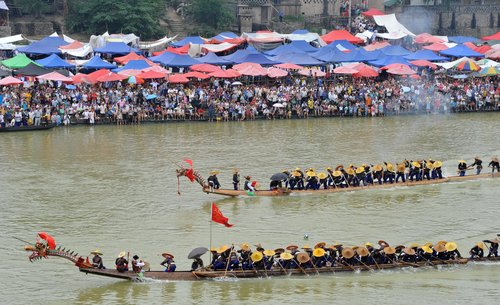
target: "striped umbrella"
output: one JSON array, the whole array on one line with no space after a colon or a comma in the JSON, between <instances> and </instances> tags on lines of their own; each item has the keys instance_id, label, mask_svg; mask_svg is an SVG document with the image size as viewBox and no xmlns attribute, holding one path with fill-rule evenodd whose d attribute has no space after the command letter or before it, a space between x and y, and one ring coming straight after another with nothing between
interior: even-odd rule
<instances>
[{"instance_id":1,"label":"striped umbrella","mask_svg":"<svg viewBox=\"0 0 500 305\"><path fill-rule=\"evenodd\" d=\"M476 61L470 60L464 60L455 65L455 69L461 71L477 71L481 70L481 67L474 62Z\"/></svg>"},{"instance_id":2,"label":"striped umbrella","mask_svg":"<svg viewBox=\"0 0 500 305\"><path fill-rule=\"evenodd\" d=\"M479 75L484 76L494 76L499 74L499 71L493 67L489 66L491 67L486 67L480 70Z\"/></svg>"}]
</instances>

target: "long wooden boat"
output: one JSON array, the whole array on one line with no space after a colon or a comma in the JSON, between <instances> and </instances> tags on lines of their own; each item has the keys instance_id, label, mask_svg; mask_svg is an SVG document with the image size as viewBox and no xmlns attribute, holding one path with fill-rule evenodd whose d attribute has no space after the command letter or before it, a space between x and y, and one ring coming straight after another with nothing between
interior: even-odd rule
<instances>
[{"instance_id":1,"label":"long wooden boat","mask_svg":"<svg viewBox=\"0 0 500 305\"><path fill-rule=\"evenodd\" d=\"M214 189L204 186L202 188L205 193L232 197L245 196L280 196L295 195L318 194L325 194L343 192L347 192L365 190L384 189L396 187L408 187L422 185L431 185L452 182L456 182L477 180L500 177L499 173L485 173L478 175L454 176L445 177L441 179L437 179L416 181L410 181L395 183L375 184L367 186L363 186L343 188L334 188L314 190L292 190L288 189L268 190L260 190L250 193L244 190L218 189Z\"/></svg>"},{"instance_id":2,"label":"long wooden boat","mask_svg":"<svg viewBox=\"0 0 500 305\"><path fill-rule=\"evenodd\" d=\"M47 130L52 128L56 126L52 124L48 124L50 125L43 125L35 126L33 125L29 126L9 127L0 128L0 132L13 132L28 131Z\"/></svg>"}]
</instances>

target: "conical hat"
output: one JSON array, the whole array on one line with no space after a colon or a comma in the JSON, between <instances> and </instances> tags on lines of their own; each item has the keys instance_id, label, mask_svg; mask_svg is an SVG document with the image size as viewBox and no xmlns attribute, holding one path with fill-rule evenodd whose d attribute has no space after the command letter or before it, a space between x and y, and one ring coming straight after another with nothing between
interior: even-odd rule
<instances>
[{"instance_id":1,"label":"conical hat","mask_svg":"<svg viewBox=\"0 0 500 305\"><path fill-rule=\"evenodd\" d=\"M305 250L309 249L313 249L308 245L307 244L303 246L302 249L307 249Z\"/></svg>"},{"instance_id":2,"label":"conical hat","mask_svg":"<svg viewBox=\"0 0 500 305\"><path fill-rule=\"evenodd\" d=\"M394 171L394 167L392 163L387 163L386 167L387 169L387 171L392 172Z\"/></svg>"},{"instance_id":3,"label":"conical hat","mask_svg":"<svg viewBox=\"0 0 500 305\"><path fill-rule=\"evenodd\" d=\"M217 251L217 253L221 254L222 253L229 249L230 248L226 245L222 245L224 246L219 247Z\"/></svg>"},{"instance_id":4,"label":"conical hat","mask_svg":"<svg viewBox=\"0 0 500 305\"><path fill-rule=\"evenodd\" d=\"M291 253L285 252L283 253L281 253L280 258L284 260L289 260L293 258L293 255Z\"/></svg>"},{"instance_id":5,"label":"conical hat","mask_svg":"<svg viewBox=\"0 0 500 305\"><path fill-rule=\"evenodd\" d=\"M120 258L125 257L127 255L126 252L123 251L119 253L117 257Z\"/></svg>"},{"instance_id":6,"label":"conical hat","mask_svg":"<svg viewBox=\"0 0 500 305\"><path fill-rule=\"evenodd\" d=\"M477 245L475 246L477 246L483 250L486 250L486 247L484 243L483 242L479 242L475 244Z\"/></svg>"},{"instance_id":7,"label":"conical hat","mask_svg":"<svg viewBox=\"0 0 500 305\"><path fill-rule=\"evenodd\" d=\"M432 163L428 162L426 164L426 168L429 169L433 169L433 167L434 167Z\"/></svg>"},{"instance_id":8,"label":"conical hat","mask_svg":"<svg viewBox=\"0 0 500 305\"><path fill-rule=\"evenodd\" d=\"M444 244L438 244L433 247L436 252L440 253L446 251L446 248Z\"/></svg>"},{"instance_id":9,"label":"conical hat","mask_svg":"<svg viewBox=\"0 0 500 305\"><path fill-rule=\"evenodd\" d=\"M421 164L419 162L415 161L413 161L412 164L414 167L419 168L421 167Z\"/></svg>"},{"instance_id":10,"label":"conical hat","mask_svg":"<svg viewBox=\"0 0 500 305\"><path fill-rule=\"evenodd\" d=\"M446 251L452 252L450 251L455 251L457 248L457 244L454 242L449 242L445 245Z\"/></svg>"},{"instance_id":11,"label":"conical hat","mask_svg":"<svg viewBox=\"0 0 500 305\"><path fill-rule=\"evenodd\" d=\"M300 247L296 245L289 245L285 248L288 250L292 250L297 249Z\"/></svg>"},{"instance_id":12,"label":"conical hat","mask_svg":"<svg viewBox=\"0 0 500 305\"><path fill-rule=\"evenodd\" d=\"M322 172L318 174L318 178L320 179L324 179L328 177L325 173Z\"/></svg>"},{"instance_id":13,"label":"conical hat","mask_svg":"<svg viewBox=\"0 0 500 305\"><path fill-rule=\"evenodd\" d=\"M437 168L442 167L442 162L440 161L435 161L433 164L434 168Z\"/></svg>"},{"instance_id":14,"label":"conical hat","mask_svg":"<svg viewBox=\"0 0 500 305\"><path fill-rule=\"evenodd\" d=\"M279 254L285 252L285 249L281 248L277 248L274 250L276 254Z\"/></svg>"},{"instance_id":15,"label":"conical hat","mask_svg":"<svg viewBox=\"0 0 500 305\"><path fill-rule=\"evenodd\" d=\"M411 245L410 243L410 248L416 248L420 247L420 245L416 243L412 243Z\"/></svg>"},{"instance_id":16,"label":"conical hat","mask_svg":"<svg viewBox=\"0 0 500 305\"><path fill-rule=\"evenodd\" d=\"M397 165L397 171L400 172L404 172L406 168L405 164L403 163L401 163Z\"/></svg>"},{"instance_id":17,"label":"conical hat","mask_svg":"<svg viewBox=\"0 0 500 305\"><path fill-rule=\"evenodd\" d=\"M492 161L496 162L500 162L499 161L498 157L494 157L493 156Z\"/></svg>"},{"instance_id":18,"label":"conical hat","mask_svg":"<svg viewBox=\"0 0 500 305\"><path fill-rule=\"evenodd\" d=\"M326 246L326 243L324 242L317 242L319 243L315 244L314 249L318 248L322 248Z\"/></svg>"},{"instance_id":19,"label":"conical hat","mask_svg":"<svg viewBox=\"0 0 500 305\"><path fill-rule=\"evenodd\" d=\"M325 254L325 250L321 248L318 248L313 251L313 256L318 257L323 257Z\"/></svg>"},{"instance_id":20,"label":"conical hat","mask_svg":"<svg viewBox=\"0 0 500 305\"><path fill-rule=\"evenodd\" d=\"M102 256L104 254L98 249L95 250L91 252L90 253L94 255L98 255Z\"/></svg>"},{"instance_id":21,"label":"conical hat","mask_svg":"<svg viewBox=\"0 0 500 305\"><path fill-rule=\"evenodd\" d=\"M253 262L258 262L262 260L263 258L263 254L260 252L254 252L250 257Z\"/></svg>"},{"instance_id":22,"label":"conical hat","mask_svg":"<svg viewBox=\"0 0 500 305\"><path fill-rule=\"evenodd\" d=\"M356 169L356 173L359 174L363 173L365 169L362 165L361 167L359 167Z\"/></svg>"},{"instance_id":23,"label":"conical hat","mask_svg":"<svg viewBox=\"0 0 500 305\"><path fill-rule=\"evenodd\" d=\"M361 257L363 257L368 256L369 252L367 248L365 247L358 247L356 250L357 254Z\"/></svg>"},{"instance_id":24,"label":"conical hat","mask_svg":"<svg viewBox=\"0 0 500 305\"><path fill-rule=\"evenodd\" d=\"M244 251L249 251L250 249L250 248L249 244L245 243L244 243L240 245L240 248Z\"/></svg>"},{"instance_id":25,"label":"conical hat","mask_svg":"<svg viewBox=\"0 0 500 305\"><path fill-rule=\"evenodd\" d=\"M346 171L347 174L350 175L354 175L355 173L355 172L352 168L348 168Z\"/></svg>"},{"instance_id":26,"label":"conical hat","mask_svg":"<svg viewBox=\"0 0 500 305\"><path fill-rule=\"evenodd\" d=\"M213 175L217 175L221 173L218 171L212 171L208 174Z\"/></svg>"},{"instance_id":27,"label":"conical hat","mask_svg":"<svg viewBox=\"0 0 500 305\"><path fill-rule=\"evenodd\" d=\"M267 250L263 251L263 254L266 256L273 256L275 255L275 251L273 250Z\"/></svg>"},{"instance_id":28,"label":"conical hat","mask_svg":"<svg viewBox=\"0 0 500 305\"><path fill-rule=\"evenodd\" d=\"M378 164L374 166L373 169L375 171L382 171L383 169L381 165L379 164Z\"/></svg>"},{"instance_id":29,"label":"conical hat","mask_svg":"<svg viewBox=\"0 0 500 305\"><path fill-rule=\"evenodd\" d=\"M347 247L342 249L342 256L345 258L349 259L353 257L354 255L354 250L350 248Z\"/></svg>"},{"instance_id":30,"label":"conical hat","mask_svg":"<svg viewBox=\"0 0 500 305\"><path fill-rule=\"evenodd\" d=\"M408 255L415 255L415 253L416 253L414 249L406 247L406 248L403 249L403 252Z\"/></svg>"},{"instance_id":31,"label":"conical hat","mask_svg":"<svg viewBox=\"0 0 500 305\"><path fill-rule=\"evenodd\" d=\"M297 171L294 171L290 174L295 177L300 177L301 175L301 173Z\"/></svg>"},{"instance_id":32,"label":"conical hat","mask_svg":"<svg viewBox=\"0 0 500 305\"><path fill-rule=\"evenodd\" d=\"M340 177L342 175L341 171L336 170L336 172L335 170L332 174L333 177Z\"/></svg>"},{"instance_id":33,"label":"conical hat","mask_svg":"<svg viewBox=\"0 0 500 305\"><path fill-rule=\"evenodd\" d=\"M431 254L433 253L433 251L429 246L424 245L421 249L426 253Z\"/></svg>"},{"instance_id":34,"label":"conical hat","mask_svg":"<svg viewBox=\"0 0 500 305\"><path fill-rule=\"evenodd\" d=\"M384 253L390 255L390 254L394 254L396 251L397 250L393 247L387 246L389 247L386 247L383 249Z\"/></svg>"},{"instance_id":35,"label":"conical hat","mask_svg":"<svg viewBox=\"0 0 500 305\"><path fill-rule=\"evenodd\" d=\"M163 253L162 252L162 256L165 258L172 258L173 260L174 257L175 256L167 252Z\"/></svg>"},{"instance_id":36,"label":"conical hat","mask_svg":"<svg viewBox=\"0 0 500 305\"><path fill-rule=\"evenodd\" d=\"M297 254L297 259L299 262L300 263L305 263L309 261L310 259L309 255L306 253L302 252L302 253Z\"/></svg>"},{"instance_id":37,"label":"conical hat","mask_svg":"<svg viewBox=\"0 0 500 305\"><path fill-rule=\"evenodd\" d=\"M315 172L313 171L310 171L306 172L306 175L310 177L316 177L317 176Z\"/></svg>"}]
</instances>

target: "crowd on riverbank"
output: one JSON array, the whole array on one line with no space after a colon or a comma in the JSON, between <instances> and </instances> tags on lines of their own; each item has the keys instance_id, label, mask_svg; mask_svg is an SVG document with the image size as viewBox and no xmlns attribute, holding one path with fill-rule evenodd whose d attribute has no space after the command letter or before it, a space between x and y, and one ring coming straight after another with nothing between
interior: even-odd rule
<instances>
[{"instance_id":1,"label":"crowd on riverbank","mask_svg":"<svg viewBox=\"0 0 500 305\"><path fill-rule=\"evenodd\" d=\"M259 119L277 119L348 116L379 117L387 115L490 111L500 111L500 89L497 77L472 78L463 80L424 74L422 79L399 78L390 76L376 79L338 78L320 79L290 76L279 82L266 82L241 84L219 79L187 85L176 85L153 82L137 85L117 83L112 86L100 85L58 86L54 83L35 83L28 87L3 87L0 98L0 123L2 127L52 123L58 125L68 125L74 123L110 123L119 124L140 123L144 121L193 120L222 121L239 121Z\"/></svg>"}]
</instances>

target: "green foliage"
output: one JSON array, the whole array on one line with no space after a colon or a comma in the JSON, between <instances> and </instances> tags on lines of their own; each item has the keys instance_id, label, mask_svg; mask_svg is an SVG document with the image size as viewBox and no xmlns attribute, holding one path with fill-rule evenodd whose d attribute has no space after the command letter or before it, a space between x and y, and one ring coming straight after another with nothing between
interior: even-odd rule
<instances>
[{"instance_id":1,"label":"green foliage","mask_svg":"<svg viewBox=\"0 0 500 305\"><path fill-rule=\"evenodd\" d=\"M88 0L84 1L78 0L70 0L68 4L69 10L69 15L67 19L67 27L72 32L84 32L88 34L101 34L106 31L113 33L134 33L145 39L157 38L162 36L162 31L159 25L159 19L164 10L164 0Z\"/></svg>"},{"instance_id":2,"label":"green foliage","mask_svg":"<svg viewBox=\"0 0 500 305\"><path fill-rule=\"evenodd\" d=\"M212 29L216 31L222 30L226 30L231 27L234 22L234 16L231 9L229 7L227 0L193 0L188 10L189 15L196 21L207 26Z\"/></svg>"},{"instance_id":3,"label":"green foliage","mask_svg":"<svg viewBox=\"0 0 500 305\"><path fill-rule=\"evenodd\" d=\"M20 7L21 10L23 14L25 14L34 15L38 17L40 16L47 11L49 7L47 3L48 2L46 2L42 0L15 0L14 2L16 6Z\"/></svg>"}]
</instances>

